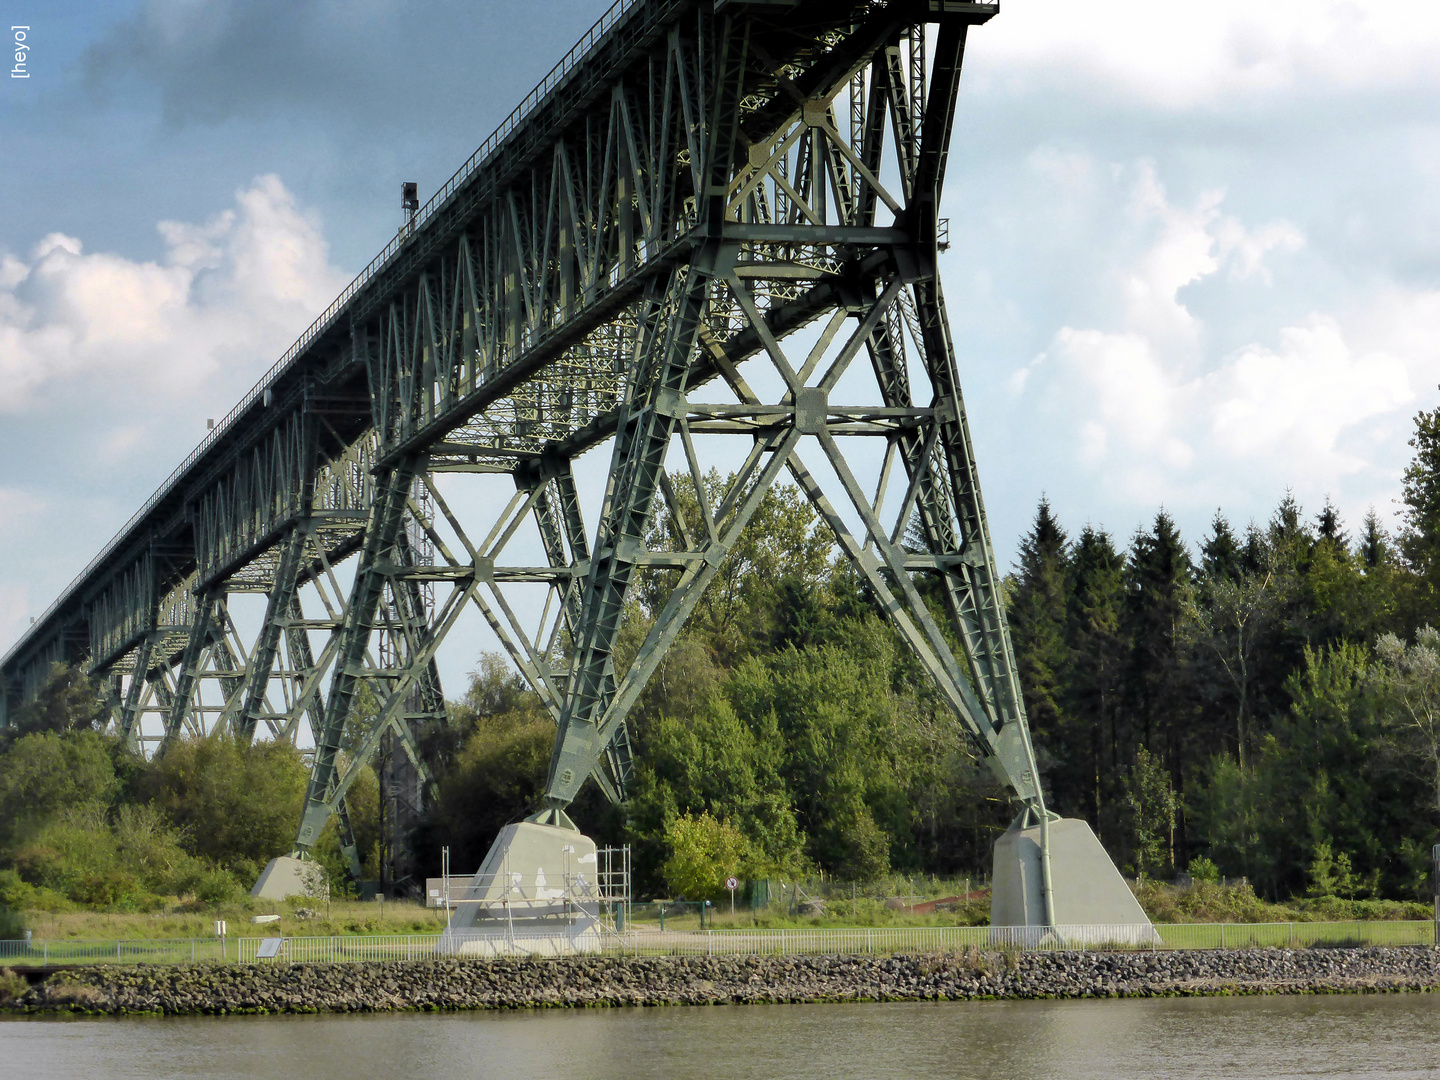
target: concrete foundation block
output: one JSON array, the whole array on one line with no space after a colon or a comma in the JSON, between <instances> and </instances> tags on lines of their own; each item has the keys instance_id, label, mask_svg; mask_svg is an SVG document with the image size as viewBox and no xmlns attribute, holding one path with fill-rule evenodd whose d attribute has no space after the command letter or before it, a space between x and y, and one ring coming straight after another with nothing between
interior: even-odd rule
<instances>
[{"instance_id":1,"label":"concrete foundation block","mask_svg":"<svg viewBox=\"0 0 1440 1080\"><path fill-rule=\"evenodd\" d=\"M1059 819L1049 822L1050 865L1054 907L1054 933L1068 944L1083 945L1119 941L1131 944L1147 944L1159 940L1150 921L1086 821L1075 819ZM994 845L991 914L991 927L1041 928L1045 927L1040 825L1022 828L1017 820ZM1014 944L1032 944L1018 940Z\"/></svg>"},{"instance_id":2,"label":"concrete foundation block","mask_svg":"<svg viewBox=\"0 0 1440 1080\"><path fill-rule=\"evenodd\" d=\"M276 901L298 896L303 897L323 896L326 886L324 870L314 862L287 856L274 858L268 863L250 894L252 898Z\"/></svg>"},{"instance_id":3,"label":"concrete foundation block","mask_svg":"<svg viewBox=\"0 0 1440 1080\"><path fill-rule=\"evenodd\" d=\"M598 856L595 842L574 829L524 820L504 827L462 896L451 898L454 911L440 951L463 955L492 955L503 952L551 954L557 952L594 951L598 946Z\"/></svg>"}]
</instances>

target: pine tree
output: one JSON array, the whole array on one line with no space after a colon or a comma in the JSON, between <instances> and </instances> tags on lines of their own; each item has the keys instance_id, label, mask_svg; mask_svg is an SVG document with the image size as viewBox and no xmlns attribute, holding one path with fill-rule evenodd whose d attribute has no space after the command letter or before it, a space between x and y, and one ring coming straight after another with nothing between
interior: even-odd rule
<instances>
[{"instance_id":1,"label":"pine tree","mask_svg":"<svg viewBox=\"0 0 1440 1080\"><path fill-rule=\"evenodd\" d=\"M1070 805L1083 809L1101 835L1114 816L1110 811L1118 796L1115 785L1123 764L1119 727L1127 644L1121 633L1124 610L1124 561L1107 532L1086 525L1074 547L1071 560L1072 584L1067 632L1072 661L1066 708L1071 720L1067 741L1073 748L1069 756L1075 771L1067 787L1075 789ZM1057 776L1055 788L1062 786Z\"/></svg>"},{"instance_id":2,"label":"pine tree","mask_svg":"<svg viewBox=\"0 0 1440 1080\"><path fill-rule=\"evenodd\" d=\"M1415 418L1415 433L1409 444L1416 452L1404 475L1402 499L1406 506L1400 538L1400 548L1407 562L1422 580L1428 617L1433 620L1440 588L1440 406L1431 412L1419 412Z\"/></svg>"},{"instance_id":3,"label":"pine tree","mask_svg":"<svg viewBox=\"0 0 1440 1080\"><path fill-rule=\"evenodd\" d=\"M1363 521L1358 553L1367 569L1374 569L1388 564L1393 556L1393 549L1390 537L1372 506L1368 511Z\"/></svg>"},{"instance_id":4,"label":"pine tree","mask_svg":"<svg viewBox=\"0 0 1440 1080\"><path fill-rule=\"evenodd\" d=\"M1253 521L1246 527L1245 542L1241 555L1241 569L1248 574L1257 574L1262 573L1271 567L1271 555L1268 539Z\"/></svg>"},{"instance_id":5,"label":"pine tree","mask_svg":"<svg viewBox=\"0 0 1440 1080\"><path fill-rule=\"evenodd\" d=\"M1308 567L1315 542L1315 536L1303 518L1303 509L1288 488L1270 520L1266 533L1266 541L1271 561L1271 568L1278 574L1303 574Z\"/></svg>"},{"instance_id":6,"label":"pine tree","mask_svg":"<svg viewBox=\"0 0 1440 1080\"><path fill-rule=\"evenodd\" d=\"M1028 719L1038 750L1053 758L1061 753L1062 689L1068 679L1069 653L1064 634L1069 593L1069 548L1067 535L1054 516L1047 498L1042 496L1032 528L1021 541L1013 595L1009 608L1010 623Z\"/></svg>"},{"instance_id":7,"label":"pine tree","mask_svg":"<svg viewBox=\"0 0 1440 1080\"><path fill-rule=\"evenodd\" d=\"M1176 792L1184 796L1184 745L1192 726L1194 695L1188 684L1186 658L1189 651L1181 631L1193 588L1193 565L1173 518L1162 509L1149 532L1139 531L1133 539L1127 567L1127 629L1131 644L1127 691L1138 728L1136 739L1161 757Z\"/></svg>"},{"instance_id":8,"label":"pine tree","mask_svg":"<svg viewBox=\"0 0 1440 1080\"><path fill-rule=\"evenodd\" d=\"M1349 546L1349 539L1344 530L1339 513L1327 495L1324 507L1317 517L1317 530L1321 541L1329 541L1338 546L1348 550Z\"/></svg>"},{"instance_id":9,"label":"pine tree","mask_svg":"<svg viewBox=\"0 0 1440 1080\"><path fill-rule=\"evenodd\" d=\"M1228 521L1217 507L1211 526L1211 533L1202 545L1201 573L1209 580L1233 579L1243 572L1243 555L1241 547Z\"/></svg>"}]
</instances>

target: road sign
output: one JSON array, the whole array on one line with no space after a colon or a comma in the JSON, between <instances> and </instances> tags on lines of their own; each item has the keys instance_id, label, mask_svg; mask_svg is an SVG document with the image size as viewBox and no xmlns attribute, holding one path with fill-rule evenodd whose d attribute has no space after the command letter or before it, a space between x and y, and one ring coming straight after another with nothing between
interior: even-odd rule
<instances>
[{"instance_id":1,"label":"road sign","mask_svg":"<svg viewBox=\"0 0 1440 1080\"><path fill-rule=\"evenodd\" d=\"M732 892L738 888L738 878L731 876L726 879L726 886L728 890L732 891Z\"/></svg>"}]
</instances>

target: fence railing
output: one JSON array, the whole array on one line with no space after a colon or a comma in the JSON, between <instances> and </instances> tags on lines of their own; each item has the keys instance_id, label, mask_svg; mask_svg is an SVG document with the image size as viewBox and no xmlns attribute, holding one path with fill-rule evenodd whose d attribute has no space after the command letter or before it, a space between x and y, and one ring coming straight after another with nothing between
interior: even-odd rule
<instances>
[{"instance_id":1,"label":"fence railing","mask_svg":"<svg viewBox=\"0 0 1440 1080\"><path fill-rule=\"evenodd\" d=\"M1250 924L1158 924L1153 927L1086 925L1052 927L889 927L838 929L741 929L697 931L624 930L581 935L520 933L466 934L463 949L440 934L284 938L274 959L260 956L261 945L275 937L167 939L0 941L0 966L165 963L325 963L424 959L442 955L539 955L590 954L658 956L821 955L889 954L1002 949L1030 951L1430 946L1436 943L1433 921L1376 921Z\"/></svg>"}]
</instances>

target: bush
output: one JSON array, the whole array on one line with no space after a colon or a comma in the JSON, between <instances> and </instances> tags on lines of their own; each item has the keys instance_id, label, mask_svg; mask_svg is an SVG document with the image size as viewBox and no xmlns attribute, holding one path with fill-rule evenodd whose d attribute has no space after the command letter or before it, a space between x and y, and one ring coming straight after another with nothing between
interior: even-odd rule
<instances>
[{"instance_id":1,"label":"bush","mask_svg":"<svg viewBox=\"0 0 1440 1080\"><path fill-rule=\"evenodd\" d=\"M28 981L11 968L0 969L0 1003L11 1001L24 995L29 989Z\"/></svg>"},{"instance_id":2,"label":"bush","mask_svg":"<svg viewBox=\"0 0 1440 1080\"><path fill-rule=\"evenodd\" d=\"M226 738L179 741L145 769L138 781L140 795L178 829L183 845L192 854L229 869L237 869L242 862L262 864L291 850L309 776L297 750L281 743L266 742L243 748Z\"/></svg>"},{"instance_id":3,"label":"bush","mask_svg":"<svg viewBox=\"0 0 1440 1080\"><path fill-rule=\"evenodd\" d=\"M72 883L68 891L73 900L91 908L126 906L136 906L146 892L133 874L118 868L111 869L81 873Z\"/></svg>"},{"instance_id":4,"label":"bush","mask_svg":"<svg viewBox=\"0 0 1440 1080\"><path fill-rule=\"evenodd\" d=\"M0 940L18 940L24 937L25 928L21 917L19 913L8 907L0 905Z\"/></svg>"},{"instance_id":5,"label":"bush","mask_svg":"<svg viewBox=\"0 0 1440 1080\"><path fill-rule=\"evenodd\" d=\"M726 877L741 874L749 858L750 846L744 835L727 822L717 821L707 811L696 817L683 815L675 819L666 834L670 855L662 869L663 876L674 897L698 900L719 898L723 894Z\"/></svg>"},{"instance_id":6,"label":"bush","mask_svg":"<svg viewBox=\"0 0 1440 1080\"><path fill-rule=\"evenodd\" d=\"M183 893L211 867L182 850L179 834L150 806L123 806L109 822L97 806L81 806L55 815L12 855L16 873L0 881L0 888L14 893L18 905L39 906L41 890L52 890L77 903L89 907L152 910L159 902L158 895Z\"/></svg>"},{"instance_id":7,"label":"bush","mask_svg":"<svg viewBox=\"0 0 1440 1080\"><path fill-rule=\"evenodd\" d=\"M13 840L34 830L53 814L83 806L107 809L119 789L110 749L103 738L92 731L63 734L37 733L20 738L0 756L0 841Z\"/></svg>"},{"instance_id":8,"label":"bush","mask_svg":"<svg viewBox=\"0 0 1440 1080\"><path fill-rule=\"evenodd\" d=\"M36 889L28 883L13 869L2 869L0 873L0 909L9 909L13 911L22 911L30 909L33 905Z\"/></svg>"},{"instance_id":9,"label":"bush","mask_svg":"<svg viewBox=\"0 0 1440 1080\"><path fill-rule=\"evenodd\" d=\"M1194 858L1190 861L1187 871L1191 878L1197 882L1216 884L1220 881L1220 874L1219 869L1215 863L1209 859L1202 856Z\"/></svg>"},{"instance_id":10,"label":"bush","mask_svg":"<svg viewBox=\"0 0 1440 1080\"><path fill-rule=\"evenodd\" d=\"M192 891L196 900L212 906L236 901L245 891L233 875L222 869L217 868L205 872L195 884Z\"/></svg>"}]
</instances>

